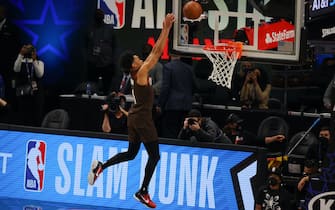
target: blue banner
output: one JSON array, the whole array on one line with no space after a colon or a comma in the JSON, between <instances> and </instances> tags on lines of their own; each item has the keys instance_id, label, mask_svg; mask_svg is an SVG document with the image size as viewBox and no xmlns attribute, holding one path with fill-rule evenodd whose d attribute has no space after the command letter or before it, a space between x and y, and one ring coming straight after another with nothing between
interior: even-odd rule
<instances>
[{"instance_id":1,"label":"blue banner","mask_svg":"<svg viewBox=\"0 0 335 210\"><path fill-rule=\"evenodd\" d=\"M134 199L133 195L140 187L143 177L147 158L147 154L143 146L135 159L131 161L112 166L104 171L93 186L89 185L87 181L87 175L90 169L91 162L96 159L103 161L122 151L127 150L128 142L120 139L106 139L65 135L17 131L0 130L0 197L6 197L88 205L134 209L142 209L143 205ZM243 151L160 144L160 153L161 157L149 187L149 191L152 198L156 203L159 209L231 209L238 209L238 200L242 200L244 209L253 209L254 201L251 180L256 174L257 168L257 159L252 151Z\"/></svg>"}]
</instances>

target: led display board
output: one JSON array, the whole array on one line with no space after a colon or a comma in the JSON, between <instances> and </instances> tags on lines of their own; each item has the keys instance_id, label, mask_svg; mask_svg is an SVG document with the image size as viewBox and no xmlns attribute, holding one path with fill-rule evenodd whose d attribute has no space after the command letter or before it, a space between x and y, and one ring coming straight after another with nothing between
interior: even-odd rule
<instances>
[{"instance_id":1,"label":"led display board","mask_svg":"<svg viewBox=\"0 0 335 210\"><path fill-rule=\"evenodd\" d=\"M125 209L141 209L145 207L134 199L133 195L139 188L141 184L147 159L147 154L143 146L136 158L132 161L122 163L108 168L102 174L93 186L89 185L87 181L87 176L92 160L105 160L117 153L127 149L128 142L121 138L88 137L74 133L69 134L49 133L42 130L28 130L2 129L0 133L0 197L15 199L27 199L53 202L68 203ZM162 140L160 146L160 154L161 158L158 164L149 187L152 199L157 203L158 209L253 209L254 205L254 186L253 182L260 172L260 166L266 160L262 158L263 149L237 146L230 146L210 144L205 147L184 145L176 145Z\"/></svg>"},{"instance_id":2,"label":"led display board","mask_svg":"<svg viewBox=\"0 0 335 210\"><path fill-rule=\"evenodd\" d=\"M309 0L309 17L313 18L314 17L320 16L328 14L334 14L335 10L335 0Z\"/></svg>"}]
</instances>

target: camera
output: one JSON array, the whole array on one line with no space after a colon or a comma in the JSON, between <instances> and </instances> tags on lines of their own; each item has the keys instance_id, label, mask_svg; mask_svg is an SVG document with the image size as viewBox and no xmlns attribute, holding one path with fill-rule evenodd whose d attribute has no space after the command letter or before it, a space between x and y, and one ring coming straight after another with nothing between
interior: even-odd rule
<instances>
[{"instance_id":1,"label":"camera","mask_svg":"<svg viewBox=\"0 0 335 210\"><path fill-rule=\"evenodd\" d=\"M106 103L107 103L109 108L109 112L115 113L116 112L119 110L119 106L123 107L125 106L125 102L126 100L124 96L120 96L110 95L107 99Z\"/></svg>"},{"instance_id":2,"label":"camera","mask_svg":"<svg viewBox=\"0 0 335 210\"><path fill-rule=\"evenodd\" d=\"M192 118L189 118L188 120L188 124L191 125L195 124L196 120Z\"/></svg>"},{"instance_id":3,"label":"camera","mask_svg":"<svg viewBox=\"0 0 335 210\"><path fill-rule=\"evenodd\" d=\"M110 101L109 99L108 107L109 105L109 111L113 113L114 113L119 110L120 103L121 101L120 97L116 96L117 97L113 97Z\"/></svg>"},{"instance_id":4,"label":"camera","mask_svg":"<svg viewBox=\"0 0 335 210\"><path fill-rule=\"evenodd\" d=\"M250 73L254 71L256 69L252 68L245 68L243 69L245 73Z\"/></svg>"},{"instance_id":5,"label":"camera","mask_svg":"<svg viewBox=\"0 0 335 210\"><path fill-rule=\"evenodd\" d=\"M27 47L25 48L27 49L25 54L24 55L25 58L32 58L33 53L35 50L36 49L32 46Z\"/></svg>"}]
</instances>

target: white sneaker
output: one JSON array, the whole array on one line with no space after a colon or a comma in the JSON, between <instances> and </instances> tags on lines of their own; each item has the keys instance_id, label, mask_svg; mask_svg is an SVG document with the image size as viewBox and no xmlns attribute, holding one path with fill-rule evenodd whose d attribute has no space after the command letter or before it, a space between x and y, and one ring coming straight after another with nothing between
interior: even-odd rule
<instances>
[{"instance_id":1,"label":"white sneaker","mask_svg":"<svg viewBox=\"0 0 335 210\"><path fill-rule=\"evenodd\" d=\"M88 182L91 186L92 185L94 184L96 180L102 172L103 171L102 167L102 163L97 160L94 160L92 163L91 168L88 174Z\"/></svg>"}]
</instances>

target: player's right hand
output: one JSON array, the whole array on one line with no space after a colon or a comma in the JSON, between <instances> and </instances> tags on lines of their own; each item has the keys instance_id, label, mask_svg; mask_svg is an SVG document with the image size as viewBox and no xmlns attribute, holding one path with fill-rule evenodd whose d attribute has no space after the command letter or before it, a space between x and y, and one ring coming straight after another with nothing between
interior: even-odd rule
<instances>
[{"instance_id":1,"label":"player's right hand","mask_svg":"<svg viewBox=\"0 0 335 210\"><path fill-rule=\"evenodd\" d=\"M163 28L165 28L170 29L172 26L175 20L175 18L174 14L170 13L168 13L165 18L164 22L163 23Z\"/></svg>"}]
</instances>

